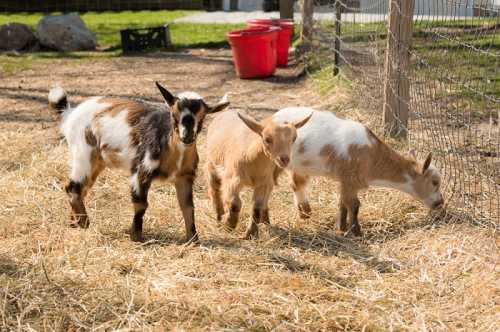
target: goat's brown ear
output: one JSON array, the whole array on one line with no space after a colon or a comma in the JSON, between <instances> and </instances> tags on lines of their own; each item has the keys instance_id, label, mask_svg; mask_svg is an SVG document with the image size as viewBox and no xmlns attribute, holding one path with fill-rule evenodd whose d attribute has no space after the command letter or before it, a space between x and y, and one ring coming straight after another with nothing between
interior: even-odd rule
<instances>
[{"instance_id":1,"label":"goat's brown ear","mask_svg":"<svg viewBox=\"0 0 500 332\"><path fill-rule=\"evenodd\" d=\"M424 174L427 170L429 167L431 163L432 157L432 153L429 153L427 157L424 162L422 170L422 174Z\"/></svg>"},{"instance_id":2,"label":"goat's brown ear","mask_svg":"<svg viewBox=\"0 0 500 332\"><path fill-rule=\"evenodd\" d=\"M296 129L298 129L305 125L310 119L312 117L313 113L311 111L311 114L302 120L299 121L294 123L293 125L294 125Z\"/></svg>"},{"instance_id":3,"label":"goat's brown ear","mask_svg":"<svg viewBox=\"0 0 500 332\"><path fill-rule=\"evenodd\" d=\"M217 104L213 106L209 106L208 111L207 113L212 114L212 113L216 113L221 111L228 107L230 104L230 102L226 101L224 102L220 102Z\"/></svg>"},{"instance_id":4,"label":"goat's brown ear","mask_svg":"<svg viewBox=\"0 0 500 332\"><path fill-rule=\"evenodd\" d=\"M242 114L238 112L237 114L240 119L253 131L259 135L261 136L262 134L263 128L261 124L257 121L250 117Z\"/></svg>"},{"instance_id":5,"label":"goat's brown ear","mask_svg":"<svg viewBox=\"0 0 500 332\"><path fill-rule=\"evenodd\" d=\"M177 99L175 96L170 93L167 89L162 86L157 82L154 82L161 93L163 97L169 106L172 107L175 103Z\"/></svg>"}]
</instances>

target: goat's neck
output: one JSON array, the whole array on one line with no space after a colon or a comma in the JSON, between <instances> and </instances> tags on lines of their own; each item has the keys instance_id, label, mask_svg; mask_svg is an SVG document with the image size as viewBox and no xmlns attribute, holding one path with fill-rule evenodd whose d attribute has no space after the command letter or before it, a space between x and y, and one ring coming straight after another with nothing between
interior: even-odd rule
<instances>
[{"instance_id":1,"label":"goat's neck","mask_svg":"<svg viewBox=\"0 0 500 332\"><path fill-rule=\"evenodd\" d=\"M188 146L184 145L180 139L180 138L176 132L172 132L172 133L169 138L169 149L172 150L177 150L181 155L185 153L184 152L193 150L196 146L196 143L191 144L193 145Z\"/></svg>"},{"instance_id":2,"label":"goat's neck","mask_svg":"<svg viewBox=\"0 0 500 332\"><path fill-rule=\"evenodd\" d=\"M382 142L378 142L378 145L371 155L372 161L368 166L367 175L367 184L373 186L383 187L396 189L413 195L413 186L412 186L415 170L416 162L401 155L386 145Z\"/></svg>"},{"instance_id":3,"label":"goat's neck","mask_svg":"<svg viewBox=\"0 0 500 332\"><path fill-rule=\"evenodd\" d=\"M265 152L263 144L261 139L257 139L250 145L249 154L250 159L251 159L255 162L259 162L263 166L269 165L270 166L274 166L274 162L269 155Z\"/></svg>"}]
</instances>

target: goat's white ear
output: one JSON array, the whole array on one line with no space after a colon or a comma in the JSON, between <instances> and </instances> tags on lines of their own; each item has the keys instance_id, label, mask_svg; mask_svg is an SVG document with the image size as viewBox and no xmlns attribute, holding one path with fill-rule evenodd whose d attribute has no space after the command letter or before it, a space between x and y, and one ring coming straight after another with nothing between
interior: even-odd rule
<instances>
[{"instance_id":1,"label":"goat's white ear","mask_svg":"<svg viewBox=\"0 0 500 332\"><path fill-rule=\"evenodd\" d=\"M157 82L154 82L161 93L163 97L169 106L172 107L175 103L177 99L174 95L170 93L167 89L162 86Z\"/></svg>"},{"instance_id":2,"label":"goat's white ear","mask_svg":"<svg viewBox=\"0 0 500 332\"><path fill-rule=\"evenodd\" d=\"M430 165L432 160L432 153L429 153L427 157L424 162L422 170L422 174L424 174L426 172Z\"/></svg>"},{"instance_id":3,"label":"goat's white ear","mask_svg":"<svg viewBox=\"0 0 500 332\"><path fill-rule=\"evenodd\" d=\"M238 112L237 113L238 117L253 131L259 135L261 136L262 134L263 128L261 124L252 118L248 116L242 114Z\"/></svg>"},{"instance_id":4,"label":"goat's white ear","mask_svg":"<svg viewBox=\"0 0 500 332\"><path fill-rule=\"evenodd\" d=\"M311 111L311 114L302 120L299 121L294 123L293 125L294 125L296 129L298 129L305 125L310 119L312 117L313 113Z\"/></svg>"},{"instance_id":5,"label":"goat's white ear","mask_svg":"<svg viewBox=\"0 0 500 332\"><path fill-rule=\"evenodd\" d=\"M412 150L411 148L408 152L410 156L416 160L417 159L417 155L416 150L412 148Z\"/></svg>"},{"instance_id":6,"label":"goat's white ear","mask_svg":"<svg viewBox=\"0 0 500 332\"><path fill-rule=\"evenodd\" d=\"M230 104L230 102L222 100L222 101L217 104L213 106L209 106L208 111L209 114L216 113L221 111L228 107Z\"/></svg>"}]
</instances>

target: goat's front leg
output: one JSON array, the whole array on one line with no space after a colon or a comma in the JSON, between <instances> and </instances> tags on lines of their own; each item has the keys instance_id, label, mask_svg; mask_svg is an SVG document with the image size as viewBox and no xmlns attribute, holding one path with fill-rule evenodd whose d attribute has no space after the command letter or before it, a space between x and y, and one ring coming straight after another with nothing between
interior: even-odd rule
<instances>
[{"instance_id":1,"label":"goat's front leg","mask_svg":"<svg viewBox=\"0 0 500 332\"><path fill-rule=\"evenodd\" d=\"M186 237L186 242L198 242L199 238L196 230L194 213L193 190L193 184L195 175L194 174L185 174L177 178L175 185L178 202L183 215L184 223L185 221Z\"/></svg>"},{"instance_id":2,"label":"goat's front leg","mask_svg":"<svg viewBox=\"0 0 500 332\"><path fill-rule=\"evenodd\" d=\"M266 211L268 211L268 202L273 186L271 185L264 185L254 189L253 200L254 204L252 218L250 222L246 231L245 238L247 239L258 238L258 224L261 223L266 222L265 218L268 218L268 215L266 215Z\"/></svg>"},{"instance_id":3,"label":"goat's front leg","mask_svg":"<svg viewBox=\"0 0 500 332\"><path fill-rule=\"evenodd\" d=\"M225 213L223 219L223 226L226 230L230 231L234 229L238 223L239 215L241 208L241 201L239 197L240 192L242 187L239 177L233 177L227 176L223 182L223 191L224 199L223 197Z\"/></svg>"},{"instance_id":4,"label":"goat's front leg","mask_svg":"<svg viewBox=\"0 0 500 332\"><path fill-rule=\"evenodd\" d=\"M139 242L143 242L143 232L142 234L143 218L145 213L148 206L148 193L151 183L152 178L151 178L150 174L142 170L139 170L132 175L131 180L131 193L132 201L134 208L134 216L133 221L130 232L130 237L132 241Z\"/></svg>"},{"instance_id":5,"label":"goat's front leg","mask_svg":"<svg viewBox=\"0 0 500 332\"><path fill-rule=\"evenodd\" d=\"M345 221L347 212L349 213L349 220L351 225L348 231L352 232L356 236L361 236L362 234L358 219L358 215L360 206L360 202L357 196L357 190L354 190L343 184L341 186L341 196L340 219L340 226L341 230L348 229Z\"/></svg>"},{"instance_id":6,"label":"goat's front leg","mask_svg":"<svg viewBox=\"0 0 500 332\"><path fill-rule=\"evenodd\" d=\"M291 186L294 193L294 203L299 212L300 219L306 219L310 218L311 212L311 208L307 198L307 186L309 181L309 177L297 174L298 173L290 172Z\"/></svg>"}]
</instances>

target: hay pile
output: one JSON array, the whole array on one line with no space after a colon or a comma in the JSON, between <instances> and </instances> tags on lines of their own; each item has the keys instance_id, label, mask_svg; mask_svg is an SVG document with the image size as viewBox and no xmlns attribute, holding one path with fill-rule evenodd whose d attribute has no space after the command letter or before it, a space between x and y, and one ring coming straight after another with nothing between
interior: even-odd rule
<instances>
[{"instance_id":1,"label":"hay pile","mask_svg":"<svg viewBox=\"0 0 500 332\"><path fill-rule=\"evenodd\" d=\"M126 233L132 218L128 181L124 174L105 170L86 200L92 226L87 230L67 228L69 209L63 187L66 180L68 153L65 145L58 137L55 120L43 104L46 82L39 67L29 83L36 100L9 97L1 101L0 150L0 330L160 330L173 329L196 330L325 330L451 330L496 331L500 323L499 262L499 237L492 229L479 227L452 217L434 218L418 203L402 194L387 190L371 190L363 194L360 218L365 235L362 239L343 237L334 231L338 197L336 184L323 179L313 180L310 197L314 213L310 221L301 221L292 207L292 196L284 176L274 193L270 205L272 227L262 227L258 241L239 240L250 214L249 193L243 195L242 221L234 234L227 234L217 228L201 171L195 189L196 215L201 244L186 246L180 242L185 234L173 187L157 182L151 190L150 206L145 218L145 244L132 243ZM142 64L150 59L132 58L77 63L60 63L50 79L62 81L89 94L108 89L112 94L133 94L151 68ZM263 101L279 98L275 107L296 101L298 91L305 105L313 95L304 83L240 82L229 74L228 64L222 63L204 75L220 73L226 79L225 88L232 89L234 105L260 107ZM94 72L110 66L121 68L100 81L72 81L68 72ZM131 66L131 61L138 76L124 88L122 71ZM162 58L161 69L182 71L175 59ZM184 60L186 78L194 67L207 64ZM358 110L348 110L350 117L370 121L369 117ZM155 96L154 87L140 88L142 95ZM169 85L179 90L183 80L171 78ZM216 97L219 90L205 87L204 94ZM6 79L6 85L14 88L19 76ZM256 94L247 101L248 90ZM205 160L202 137L201 160ZM212 77L199 79L202 85ZM81 100L84 92L72 99ZM161 72L155 80L169 73ZM322 101L328 108L331 101Z\"/></svg>"}]
</instances>

